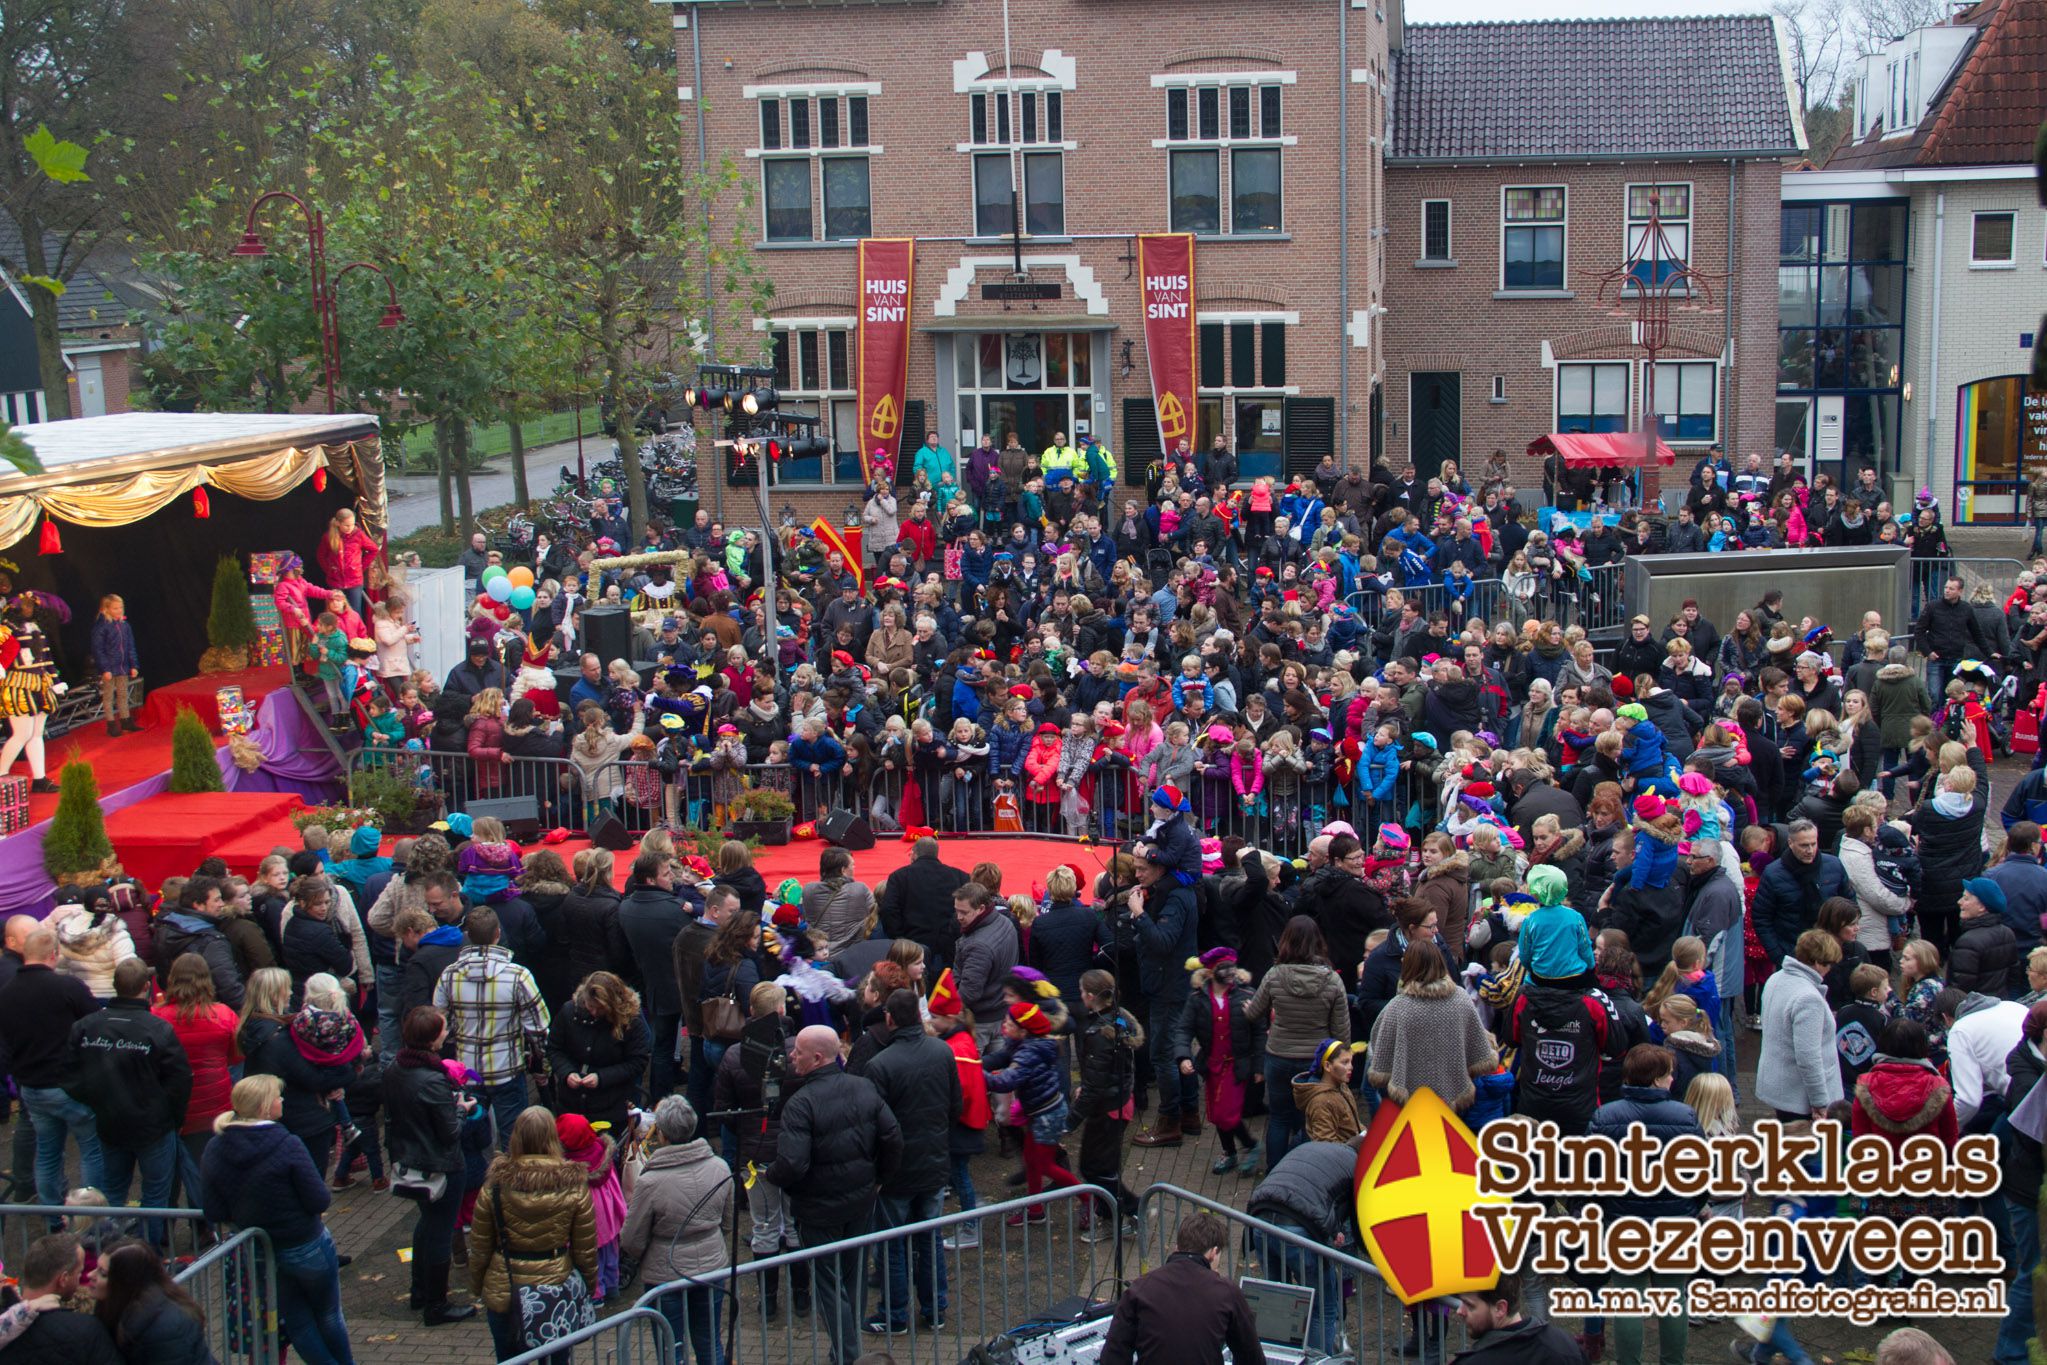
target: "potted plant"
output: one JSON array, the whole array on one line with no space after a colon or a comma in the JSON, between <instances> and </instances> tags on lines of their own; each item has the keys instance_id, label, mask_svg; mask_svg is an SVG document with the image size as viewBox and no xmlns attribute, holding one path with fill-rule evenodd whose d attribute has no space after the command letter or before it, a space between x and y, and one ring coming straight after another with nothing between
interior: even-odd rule
<instances>
[{"instance_id":1,"label":"potted plant","mask_svg":"<svg viewBox=\"0 0 2047 1365\"><path fill-rule=\"evenodd\" d=\"M786 845L790 840L794 809L793 802L787 794L771 788L754 787L742 792L732 804L731 836L740 839L756 839L763 845L775 846Z\"/></svg>"},{"instance_id":2,"label":"potted plant","mask_svg":"<svg viewBox=\"0 0 2047 1365\"><path fill-rule=\"evenodd\" d=\"M89 886L106 881L116 867L113 850L105 828L95 773L90 763L76 759L65 764L59 775L60 790L59 803L41 847L45 870L60 887Z\"/></svg>"},{"instance_id":3,"label":"potted plant","mask_svg":"<svg viewBox=\"0 0 2047 1365\"><path fill-rule=\"evenodd\" d=\"M416 790L401 776L388 768L368 768L356 771L351 777L349 795L351 805L370 811L378 828L386 832L418 832L412 825L419 812Z\"/></svg>"},{"instance_id":4,"label":"potted plant","mask_svg":"<svg viewBox=\"0 0 2047 1365\"><path fill-rule=\"evenodd\" d=\"M199 669L202 674L239 671L248 667L250 649L259 643L261 638L250 600L248 584L239 557L224 554L217 562L206 626L209 648L202 656Z\"/></svg>"},{"instance_id":5,"label":"potted plant","mask_svg":"<svg viewBox=\"0 0 2047 1365\"><path fill-rule=\"evenodd\" d=\"M213 737L193 708L181 706L177 712L172 734L172 762L168 790L175 795L225 791L224 782L218 764Z\"/></svg>"}]
</instances>

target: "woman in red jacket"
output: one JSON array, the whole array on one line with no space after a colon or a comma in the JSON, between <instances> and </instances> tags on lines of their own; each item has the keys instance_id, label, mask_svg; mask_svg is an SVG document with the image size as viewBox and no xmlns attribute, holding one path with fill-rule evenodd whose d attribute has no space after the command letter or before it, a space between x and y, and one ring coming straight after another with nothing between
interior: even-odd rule
<instances>
[{"instance_id":1,"label":"woman in red jacket","mask_svg":"<svg viewBox=\"0 0 2047 1365\"><path fill-rule=\"evenodd\" d=\"M345 507L335 511L325 535L317 547L316 554L328 587L345 594L351 607L360 615L366 609L365 586L369 565L383 553L378 543L358 526L353 510Z\"/></svg>"},{"instance_id":2,"label":"woman in red jacket","mask_svg":"<svg viewBox=\"0 0 2047 1365\"><path fill-rule=\"evenodd\" d=\"M151 1012L171 1025L190 1062L193 1084L185 1116L180 1128L179 1171L188 1207L198 1207L203 1203L199 1161L214 1132L214 1119L231 1108L232 1066L242 1059L237 1040L238 1018L233 1010L215 1000L211 971L204 958L195 953L182 953L172 962L161 1001Z\"/></svg>"},{"instance_id":3,"label":"woman in red jacket","mask_svg":"<svg viewBox=\"0 0 2047 1365\"><path fill-rule=\"evenodd\" d=\"M1874 1134L1901 1152L1908 1137L1930 1134L1951 1150L1959 1139L1959 1127L1952 1089L1929 1059L1930 1045L1926 1027L1913 1019L1898 1018L1885 1025L1878 1037L1876 1062L1858 1078L1854 1090L1850 1125L1852 1135ZM1896 1221L1914 1215L1942 1216L1952 1210L1947 1197L1905 1195L1872 1199L1870 1210Z\"/></svg>"}]
</instances>

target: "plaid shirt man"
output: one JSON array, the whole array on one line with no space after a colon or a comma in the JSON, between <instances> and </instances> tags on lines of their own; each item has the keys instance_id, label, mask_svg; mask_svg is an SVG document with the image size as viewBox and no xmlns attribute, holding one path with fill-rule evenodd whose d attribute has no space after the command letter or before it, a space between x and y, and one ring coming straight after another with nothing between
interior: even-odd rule
<instances>
[{"instance_id":1,"label":"plaid shirt man","mask_svg":"<svg viewBox=\"0 0 2047 1365\"><path fill-rule=\"evenodd\" d=\"M513 961L510 951L500 945L482 946L470 943L444 971L435 988L434 1005L446 1014L450 1041L459 1060L476 1072L484 1084L491 1087L524 1076L526 1048L545 1048L550 1016L530 972Z\"/></svg>"}]
</instances>

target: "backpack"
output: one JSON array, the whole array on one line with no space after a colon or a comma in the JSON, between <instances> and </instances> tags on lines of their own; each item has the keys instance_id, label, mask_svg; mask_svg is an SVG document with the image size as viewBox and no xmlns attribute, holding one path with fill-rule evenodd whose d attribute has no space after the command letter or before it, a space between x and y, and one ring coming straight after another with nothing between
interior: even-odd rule
<instances>
[{"instance_id":1,"label":"backpack","mask_svg":"<svg viewBox=\"0 0 2047 1365\"><path fill-rule=\"evenodd\" d=\"M1595 995L1575 990L1536 987L1525 990L1519 1008L1519 1041L1515 1056L1515 1111L1537 1121L1554 1119L1567 1132L1582 1131L1600 1102L1599 1087L1602 1053L1610 1050L1610 1043L1602 1042L1600 1023L1594 1016Z\"/></svg>"},{"instance_id":2,"label":"backpack","mask_svg":"<svg viewBox=\"0 0 2047 1365\"><path fill-rule=\"evenodd\" d=\"M1887 890L1899 895L1918 896L1922 881L1922 866L1920 857L1907 834L1888 824L1879 824L1872 856L1875 875Z\"/></svg>"}]
</instances>

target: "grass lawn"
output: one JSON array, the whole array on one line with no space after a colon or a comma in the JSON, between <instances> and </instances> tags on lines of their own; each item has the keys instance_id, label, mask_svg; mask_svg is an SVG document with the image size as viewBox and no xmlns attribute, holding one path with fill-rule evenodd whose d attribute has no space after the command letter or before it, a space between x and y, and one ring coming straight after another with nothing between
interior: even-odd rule
<instances>
[{"instance_id":1,"label":"grass lawn","mask_svg":"<svg viewBox=\"0 0 2047 1365\"><path fill-rule=\"evenodd\" d=\"M571 409L531 419L523 424L524 442L529 451L538 447L573 439L576 432L576 412ZM503 422L473 427L471 431L471 452L480 459L491 459L507 455L510 449L509 429ZM423 472L433 468L434 442L431 424L409 431L403 443L403 455L408 472ZM583 408L582 424L585 435L602 434L596 405Z\"/></svg>"}]
</instances>

